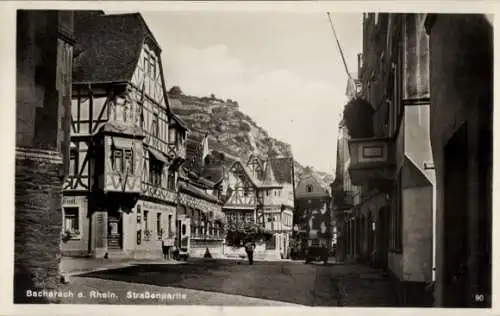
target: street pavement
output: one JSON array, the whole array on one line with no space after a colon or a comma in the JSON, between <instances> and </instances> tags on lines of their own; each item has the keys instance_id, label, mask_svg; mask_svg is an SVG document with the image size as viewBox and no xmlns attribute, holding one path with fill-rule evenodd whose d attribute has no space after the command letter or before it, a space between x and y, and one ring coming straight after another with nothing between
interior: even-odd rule
<instances>
[{"instance_id":1,"label":"street pavement","mask_svg":"<svg viewBox=\"0 0 500 316\"><path fill-rule=\"evenodd\" d=\"M379 272L364 266L353 264L330 264L326 266L319 263L306 264L302 261L255 262L253 266L242 260L200 259L191 259L187 263L179 264L156 262L117 263L114 267L108 269L73 275L70 283L62 286L61 291L71 292L74 297L62 298L61 303L87 304L91 303L108 304L154 304L177 305L290 306L295 304L309 306L396 306L387 280Z\"/></svg>"}]
</instances>

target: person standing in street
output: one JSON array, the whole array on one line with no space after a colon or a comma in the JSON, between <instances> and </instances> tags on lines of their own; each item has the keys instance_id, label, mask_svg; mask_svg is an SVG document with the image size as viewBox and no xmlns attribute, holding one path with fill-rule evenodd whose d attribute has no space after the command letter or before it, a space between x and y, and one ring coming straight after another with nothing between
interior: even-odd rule
<instances>
[{"instance_id":1,"label":"person standing in street","mask_svg":"<svg viewBox=\"0 0 500 316\"><path fill-rule=\"evenodd\" d=\"M247 242L245 245L245 251L246 251L250 266L251 265L253 265L253 254L255 247L255 243L252 241L247 241Z\"/></svg>"},{"instance_id":2,"label":"person standing in street","mask_svg":"<svg viewBox=\"0 0 500 316\"><path fill-rule=\"evenodd\" d=\"M170 246L167 246L168 235L167 234L163 234L162 237L162 249L164 260L170 259Z\"/></svg>"}]
</instances>

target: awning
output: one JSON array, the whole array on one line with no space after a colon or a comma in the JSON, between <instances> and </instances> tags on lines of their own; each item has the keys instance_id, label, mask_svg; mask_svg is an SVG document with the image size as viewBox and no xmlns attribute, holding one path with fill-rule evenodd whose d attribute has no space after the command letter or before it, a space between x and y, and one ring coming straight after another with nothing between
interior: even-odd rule
<instances>
[{"instance_id":1,"label":"awning","mask_svg":"<svg viewBox=\"0 0 500 316\"><path fill-rule=\"evenodd\" d=\"M152 155L158 160L164 163L164 164L168 164L169 163L168 159L165 155L158 151L150 147L148 147L148 150L150 153Z\"/></svg>"}]
</instances>

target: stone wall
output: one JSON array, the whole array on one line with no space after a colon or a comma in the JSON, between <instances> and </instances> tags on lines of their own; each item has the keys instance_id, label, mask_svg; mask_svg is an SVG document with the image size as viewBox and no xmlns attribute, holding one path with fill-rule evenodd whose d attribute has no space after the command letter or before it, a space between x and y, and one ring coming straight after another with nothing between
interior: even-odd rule
<instances>
[{"instance_id":1,"label":"stone wall","mask_svg":"<svg viewBox=\"0 0 500 316\"><path fill-rule=\"evenodd\" d=\"M61 250L62 216L61 218L62 186L68 163L69 133L69 108L71 104L71 88L73 11L19 10L17 15L16 106L16 164L15 187L15 246L14 303L28 303L24 292L29 289L49 289L57 286L59 270L59 258ZM33 304L42 301L30 299Z\"/></svg>"},{"instance_id":2,"label":"stone wall","mask_svg":"<svg viewBox=\"0 0 500 316\"><path fill-rule=\"evenodd\" d=\"M38 157L33 157L33 152L31 157L22 158L17 153L16 164L15 189L15 259L14 298L15 303L26 303L25 291L29 289L51 289L57 286L59 279L59 272L58 268L60 255L62 216L61 217L62 181L61 177L62 161L57 155L39 153Z\"/></svg>"}]
</instances>

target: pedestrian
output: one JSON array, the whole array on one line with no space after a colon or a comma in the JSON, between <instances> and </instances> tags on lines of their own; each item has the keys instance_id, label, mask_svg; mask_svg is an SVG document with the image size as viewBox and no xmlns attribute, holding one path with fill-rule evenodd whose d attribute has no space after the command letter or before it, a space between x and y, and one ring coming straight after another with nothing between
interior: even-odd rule
<instances>
[{"instance_id":1,"label":"pedestrian","mask_svg":"<svg viewBox=\"0 0 500 316\"><path fill-rule=\"evenodd\" d=\"M256 247L254 242L252 241L247 241L247 243L245 245L245 251L246 251L250 266L251 265L253 265L253 255L255 247Z\"/></svg>"},{"instance_id":2,"label":"pedestrian","mask_svg":"<svg viewBox=\"0 0 500 316\"><path fill-rule=\"evenodd\" d=\"M164 260L167 260L167 256L169 260L170 259L169 250L170 250L170 246L167 246L167 242L168 236L165 234L163 234L162 239L162 249Z\"/></svg>"}]
</instances>

